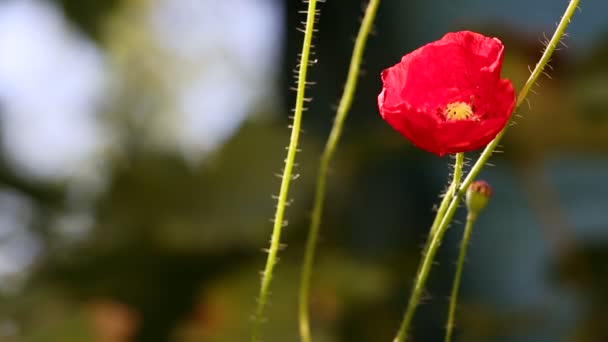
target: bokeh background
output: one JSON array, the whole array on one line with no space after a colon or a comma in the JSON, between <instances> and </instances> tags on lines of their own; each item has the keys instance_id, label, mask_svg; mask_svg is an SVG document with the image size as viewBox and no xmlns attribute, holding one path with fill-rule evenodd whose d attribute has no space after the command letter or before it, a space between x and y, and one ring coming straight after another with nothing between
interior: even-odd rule
<instances>
[{"instance_id":1,"label":"bokeh background","mask_svg":"<svg viewBox=\"0 0 608 342\"><path fill-rule=\"evenodd\" d=\"M0 341L62 342L193 341L247 341L275 204L272 195L277 193L294 98L292 73L300 47L304 4L293 0L0 0ZM608 1L583 1L563 45L551 62L550 78L543 77L504 140L501 152L481 174L493 185L495 195L476 225L464 275L457 334L459 341L608 341L608 26ZM379 73L409 51L452 30L469 29L502 38L506 46L504 73L520 89L566 6L566 0L468 0L386 1L381 3L373 35L369 41L360 82L331 173L312 294L312 321L316 341L389 341L399 323L438 196L447 183L450 161L415 149L379 118L374 101L380 88ZM318 63L311 69L309 95L314 99L304 117L296 180L292 186L288 220L263 332L264 341L297 341L296 293L318 159L339 100L364 2L348 0L323 2L314 52ZM415 341L442 341L450 287L462 224L456 222L448 233L411 333Z\"/></svg>"}]
</instances>

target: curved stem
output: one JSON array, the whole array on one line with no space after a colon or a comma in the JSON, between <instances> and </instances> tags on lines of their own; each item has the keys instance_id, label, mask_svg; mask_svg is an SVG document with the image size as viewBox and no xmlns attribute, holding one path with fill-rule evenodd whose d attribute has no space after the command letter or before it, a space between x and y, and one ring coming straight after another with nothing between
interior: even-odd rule
<instances>
[{"instance_id":1,"label":"curved stem","mask_svg":"<svg viewBox=\"0 0 608 342\"><path fill-rule=\"evenodd\" d=\"M442 236L439 236L439 225L441 222L441 218L445 213L449 204L454 196L456 190L460 181L462 173L462 168L464 164L464 153L457 153L454 168L453 179L442 202L430 231L429 238L423 252L424 259L421 267L418 272L412 293L406 311L405 315L398 332L394 340L396 342L400 342L405 340L408 328L414 315L417 306L420 300L432 263L434 259L434 255L440 243Z\"/></svg>"},{"instance_id":2,"label":"curved stem","mask_svg":"<svg viewBox=\"0 0 608 342\"><path fill-rule=\"evenodd\" d=\"M405 341L406 333L415 309L419 301L421 292L425 285L429 271L442 238L446 231L452 219L460 201L466 190L471 183L477 176L489 158L504 135L508 126L508 123L499 134L486 147L452 198L443 218L437 228L436 233L432 237L428 250L423 259L420 265L418 275L410 299L406 313L394 342L401 342ZM526 97L531 88L545 68L563 35L580 1L581 0L571 0L552 37L542 55L518 96L515 111L519 107Z\"/></svg>"},{"instance_id":3,"label":"curved stem","mask_svg":"<svg viewBox=\"0 0 608 342\"><path fill-rule=\"evenodd\" d=\"M351 106L358 79L361 62L366 43L380 0L370 0L356 39L345 87L336 115L334 123L320 160L316 189L310 225L306 244L301 276L299 295L299 327L300 337L303 342L310 342L311 340L308 306L310 287L314 258L321 220L325 195L326 181L330 162L335 152L342 130L345 119Z\"/></svg>"},{"instance_id":4,"label":"curved stem","mask_svg":"<svg viewBox=\"0 0 608 342\"><path fill-rule=\"evenodd\" d=\"M273 270L277 260L277 254L279 249L281 232L284 225L284 215L293 168L298 145L305 93L307 73L314 29L317 0L308 0L307 16L300 62L299 69L296 100L290 140L277 203L272 234L266 264L263 272L257 306L255 311L251 341L256 342L258 341L263 314L268 295Z\"/></svg>"},{"instance_id":5,"label":"curved stem","mask_svg":"<svg viewBox=\"0 0 608 342\"><path fill-rule=\"evenodd\" d=\"M445 342L450 342L452 338L453 330L455 323L455 316L457 300L466 253L472 229L477 216L477 214L469 213L467 217L465 228L461 242L459 254L457 262L457 266L452 289L449 308L447 325L446 330L447 328Z\"/></svg>"},{"instance_id":6,"label":"curved stem","mask_svg":"<svg viewBox=\"0 0 608 342\"><path fill-rule=\"evenodd\" d=\"M430 229L431 235L436 233L437 228L443 217L451 200L454 195L460 184L462 173L462 168L464 164L464 153L457 153L456 155L452 182L444 196L437 212L433 223Z\"/></svg>"}]
</instances>

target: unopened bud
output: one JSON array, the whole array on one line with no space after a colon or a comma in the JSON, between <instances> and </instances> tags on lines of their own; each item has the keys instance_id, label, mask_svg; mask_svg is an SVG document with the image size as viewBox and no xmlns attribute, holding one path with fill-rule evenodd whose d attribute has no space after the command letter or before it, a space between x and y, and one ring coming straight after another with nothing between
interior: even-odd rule
<instances>
[{"instance_id":1,"label":"unopened bud","mask_svg":"<svg viewBox=\"0 0 608 342\"><path fill-rule=\"evenodd\" d=\"M480 211L484 209L492 195L492 189L488 183L484 181L480 180L471 183L467 190L466 197L466 203L469 214L473 215L477 215Z\"/></svg>"}]
</instances>

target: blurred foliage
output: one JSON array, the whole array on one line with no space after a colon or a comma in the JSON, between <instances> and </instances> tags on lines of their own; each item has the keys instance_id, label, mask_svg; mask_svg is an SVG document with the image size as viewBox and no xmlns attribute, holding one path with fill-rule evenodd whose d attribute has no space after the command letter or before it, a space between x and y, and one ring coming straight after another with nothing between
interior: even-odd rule
<instances>
[{"instance_id":1,"label":"blurred foliage","mask_svg":"<svg viewBox=\"0 0 608 342\"><path fill-rule=\"evenodd\" d=\"M103 48L124 77L104 117L120 139L120 148L109 152L104 161L108 168L105 186L83 210L93 220L84 237L76 239L56 232L56 217L81 210L68 185L29 180L0 156L0 185L26 197L35 207L31 230L41 242L41 253L27 274L6 278L0 298L0 341L245 341L265 254L259 251L266 246L278 180L274 175L281 165L288 136L288 116L293 94L287 92L301 37L294 29L301 19L299 1L285 1L287 34L280 93L283 106L278 113L255 113L227 143L200 161L187 160L174 148L160 147L159 137L172 113L166 113L173 83L191 70L157 51L153 38L140 31L137 6L147 6L144 1L57 0L69 20ZM392 16L402 5L386 3L379 13L376 36L371 38L366 54L365 72L331 175L318 264L315 270L312 308L316 341L389 341L402 312L434 204L446 178L447 161L416 150L377 118L375 103L379 71L419 44L414 29L426 26L412 14L397 24ZM524 103L516 127L510 130L504 143L506 153L495 160L518 177L518 188L529 202L554 255L545 272L556 287L568 285L581 298L582 314L569 333L571 341L606 341L606 235L592 246L579 243L565 220L542 166L545 161L563 153L604 158L608 149L608 44L603 39L585 57L575 60L562 51L552 63L551 80L542 80L530 108ZM332 107L340 95L360 11L359 2L331 1L323 4L316 50L320 63L310 72L318 84L310 90L315 99L307 113L298 170L301 176L292 188L285 242L272 291L264 341L295 341L297 280L319 151L333 119ZM459 318L462 341L495 341L511 336L516 340L550 321L550 310L534 304L514 310L480 303L465 296ZM442 339L447 296L451 279L453 250L442 251L430 285L428 298L417 316L414 335L418 341L434 341ZM537 37L502 26L478 26L479 30L501 36L508 47L503 73L519 88L523 84L542 47ZM149 114L148 121L137 121L141 111ZM511 220L508 209L502 220ZM593 174L600 182L604 175Z\"/></svg>"},{"instance_id":2,"label":"blurred foliage","mask_svg":"<svg viewBox=\"0 0 608 342\"><path fill-rule=\"evenodd\" d=\"M115 0L53 0L53 2L57 3L64 12L67 18L72 22L83 32L96 39L100 38L102 34L105 20L111 15L111 13L119 7L121 3L125 3L127 1Z\"/></svg>"}]
</instances>

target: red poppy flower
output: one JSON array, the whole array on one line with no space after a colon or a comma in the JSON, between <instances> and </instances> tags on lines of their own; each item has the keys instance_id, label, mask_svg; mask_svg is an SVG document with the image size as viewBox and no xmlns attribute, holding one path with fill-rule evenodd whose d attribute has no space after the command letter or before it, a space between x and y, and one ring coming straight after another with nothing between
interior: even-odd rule
<instances>
[{"instance_id":1,"label":"red poppy flower","mask_svg":"<svg viewBox=\"0 0 608 342\"><path fill-rule=\"evenodd\" d=\"M500 78L504 47L500 40L469 31L447 33L441 40L430 43L404 56L400 63L382 72L383 89L378 98L379 111L384 120L418 147L441 156L448 153L466 152L480 148L488 144L501 130L507 122L514 108L515 98L513 86L509 80Z\"/></svg>"}]
</instances>

